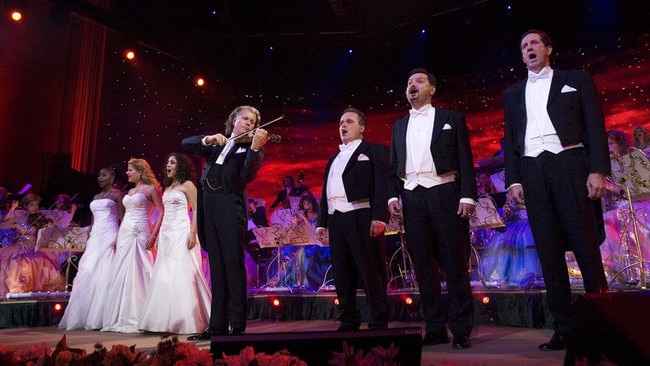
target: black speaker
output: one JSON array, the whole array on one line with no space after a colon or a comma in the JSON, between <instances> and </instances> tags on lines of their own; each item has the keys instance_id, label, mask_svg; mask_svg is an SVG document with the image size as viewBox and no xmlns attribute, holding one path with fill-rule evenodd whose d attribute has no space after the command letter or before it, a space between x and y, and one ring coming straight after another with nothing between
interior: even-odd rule
<instances>
[{"instance_id":1,"label":"black speaker","mask_svg":"<svg viewBox=\"0 0 650 366\"><path fill-rule=\"evenodd\" d=\"M355 354L361 350L366 358L377 346L388 350L391 345L398 349L393 364L410 365L420 365L421 361L422 341L422 329L418 327L409 327L407 328L395 328L383 330L363 330L352 332L320 331L308 332L276 333L263 333L232 336L214 336L211 340L211 351L215 358L222 358L222 355L238 355L242 349L248 346L253 347L255 354L262 352L268 355L284 350L306 362L309 366L318 365L326 365L334 357L332 352L343 353L343 342L353 349Z\"/></svg>"},{"instance_id":2,"label":"black speaker","mask_svg":"<svg viewBox=\"0 0 650 366\"><path fill-rule=\"evenodd\" d=\"M646 291L635 291L633 292L616 292L604 294L584 294L576 299L574 314L573 333L567 349L565 360L566 365L582 364L586 365L599 364L605 360L617 365L650 365L650 338L647 333L650 328L650 320L645 311L650 308L650 293Z\"/></svg>"}]
</instances>

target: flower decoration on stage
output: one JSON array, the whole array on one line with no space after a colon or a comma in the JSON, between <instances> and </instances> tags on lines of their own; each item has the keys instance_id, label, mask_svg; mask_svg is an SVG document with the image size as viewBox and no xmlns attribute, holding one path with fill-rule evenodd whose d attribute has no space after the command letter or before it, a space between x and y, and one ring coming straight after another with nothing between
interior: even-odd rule
<instances>
[{"instance_id":1,"label":"flower decoration on stage","mask_svg":"<svg viewBox=\"0 0 650 366\"><path fill-rule=\"evenodd\" d=\"M222 359L213 359L213 355L206 349L199 349L195 344L180 342L176 336L169 338L165 335L152 353L148 355L144 352L136 350L135 346L113 345L109 351L100 343L95 344L93 352L88 354L84 349L69 348L65 334L56 346L54 351L44 342L25 349L18 349L0 344L0 365L7 366L30 366L34 365L53 366L79 365L86 366L161 366L165 365L184 366L239 366L262 365L287 366L307 366L306 362L291 354L285 349L270 355L255 352L253 347L247 346L236 355L230 355L222 354ZM328 365L351 366L373 366L377 365L394 366L400 365L396 360L400 349L393 344L386 348L379 346L373 347L369 352L364 354L363 350L356 350L343 341L342 346L342 352L332 352L332 357L329 361Z\"/></svg>"},{"instance_id":2,"label":"flower decoration on stage","mask_svg":"<svg viewBox=\"0 0 650 366\"><path fill-rule=\"evenodd\" d=\"M10 366L52 365L59 366L72 365L97 366L120 366L135 365L142 366L165 365L178 365L209 366L214 365L211 352L205 349L199 349L193 344L179 342L177 337L163 339L158 345L155 351L148 355L144 352L138 351L135 346L113 345L109 351L100 343L96 344L92 353L88 354L85 350L68 347L65 334L53 350L44 343L32 346L26 349L18 349L0 345L0 364Z\"/></svg>"},{"instance_id":3,"label":"flower decoration on stage","mask_svg":"<svg viewBox=\"0 0 650 366\"><path fill-rule=\"evenodd\" d=\"M399 347L396 347L392 342L388 348L386 348L379 346L373 347L365 356L362 349L355 352L354 348L343 341L342 347L344 351L340 352L333 352L333 357L328 364L334 366L372 366L376 365L393 366L400 365L396 360L399 351Z\"/></svg>"},{"instance_id":4,"label":"flower decoration on stage","mask_svg":"<svg viewBox=\"0 0 650 366\"><path fill-rule=\"evenodd\" d=\"M261 365L293 366L307 366L307 363L294 356L291 356L287 350L282 350L270 355L263 353L258 353L256 354L253 347L247 346L237 355L222 355L224 358L215 360L214 366L238 366Z\"/></svg>"}]
</instances>

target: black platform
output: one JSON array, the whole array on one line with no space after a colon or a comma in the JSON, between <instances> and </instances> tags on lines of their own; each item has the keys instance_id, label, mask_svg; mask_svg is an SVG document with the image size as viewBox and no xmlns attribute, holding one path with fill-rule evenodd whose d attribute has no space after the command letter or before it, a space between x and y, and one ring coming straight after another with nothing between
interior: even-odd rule
<instances>
[{"instance_id":1,"label":"black platform","mask_svg":"<svg viewBox=\"0 0 650 366\"><path fill-rule=\"evenodd\" d=\"M475 324L482 324L552 329L552 319L545 300L546 294L544 290L524 291L507 291L474 289ZM248 319L285 320L337 320L336 294L332 290L318 293L289 291L274 292L251 289L248 298ZM58 324L64 311L55 309L56 304L67 306L67 298L44 298L37 300L7 300L0 303L0 328L48 326ZM421 322L421 311L418 291L389 291L388 296L390 321L409 322ZM357 302L362 321L369 320L369 308L364 294L359 290ZM578 297L583 292L576 292L573 296ZM273 300L280 300L277 306L273 304ZM407 304L408 297L412 300L411 305ZM443 300L447 295L443 293Z\"/></svg>"}]
</instances>

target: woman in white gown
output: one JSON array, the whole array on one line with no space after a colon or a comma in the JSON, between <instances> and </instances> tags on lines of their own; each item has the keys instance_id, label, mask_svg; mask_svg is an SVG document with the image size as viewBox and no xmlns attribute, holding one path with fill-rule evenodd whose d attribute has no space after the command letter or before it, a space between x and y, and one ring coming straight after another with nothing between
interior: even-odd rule
<instances>
[{"instance_id":1,"label":"woman in white gown","mask_svg":"<svg viewBox=\"0 0 650 366\"><path fill-rule=\"evenodd\" d=\"M114 259L112 279L108 289L107 303L104 310L102 331L112 331L126 333L139 332L138 327L139 316L142 310L149 288L154 261L155 244L160 227L164 212L158 183L148 163L143 159L131 158L128 163L126 174L130 183L135 183L135 187L129 190L128 194L124 196L123 201L125 212L118 234ZM150 221L154 206L158 212L157 218L153 226Z\"/></svg>"},{"instance_id":2,"label":"woman in white gown","mask_svg":"<svg viewBox=\"0 0 650 366\"><path fill-rule=\"evenodd\" d=\"M72 292L64 314L59 324L59 328L68 330L81 329L93 330L102 328L104 307L106 302L107 291L112 275L111 268L120 220L124 213L122 202L123 195L120 191L112 187L116 174L115 169L105 168L98 173L98 183L102 191L94 196L93 200L90 204L90 208L93 215L93 222L85 250L79 262L79 268L73 282Z\"/></svg>"},{"instance_id":3,"label":"woman in white gown","mask_svg":"<svg viewBox=\"0 0 650 366\"><path fill-rule=\"evenodd\" d=\"M150 287L140 319L138 329L148 331L184 334L197 333L207 328L210 319L211 291L203 274L200 247L197 243L197 227L196 220L190 221L188 208L196 209L198 191L192 181L194 177L194 167L189 157L179 153L171 153L167 159L166 168L165 190L163 197L165 213L159 235L158 250Z\"/></svg>"}]
</instances>

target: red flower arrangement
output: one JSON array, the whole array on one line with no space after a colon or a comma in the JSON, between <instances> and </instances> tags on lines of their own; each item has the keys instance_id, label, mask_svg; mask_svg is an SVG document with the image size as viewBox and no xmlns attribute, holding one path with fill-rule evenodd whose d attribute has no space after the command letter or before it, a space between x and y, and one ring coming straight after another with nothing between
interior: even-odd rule
<instances>
[{"instance_id":1,"label":"red flower arrangement","mask_svg":"<svg viewBox=\"0 0 650 366\"><path fill-rule=\"evenodd\" d=\"M83 349L69 348L65 334L53 350L44 343L24 349L18 349L0 345L0 365L13 366L107 366L165 366L169 365L184 366L306 366L307 363L292 355L286 350L282 350L270 355L262 353L255 353L253 347L246 347L237 355L222 355L222 359L213 360L212 355L208 350L197 348L195 344L179 342L177 337L163 338L154 351L149 355L136 349L135 346L113 345L109 351L100 343L95 344L94 351L89 354ZM333 358L329 361L329 365L350 366L393 366L398 365L395 361L399 349L392 344L389 348L375 347L365 355L361 350L355 352L352 347L343 342L343 352L333 352Z\"/></svg>"}]
</instances>

